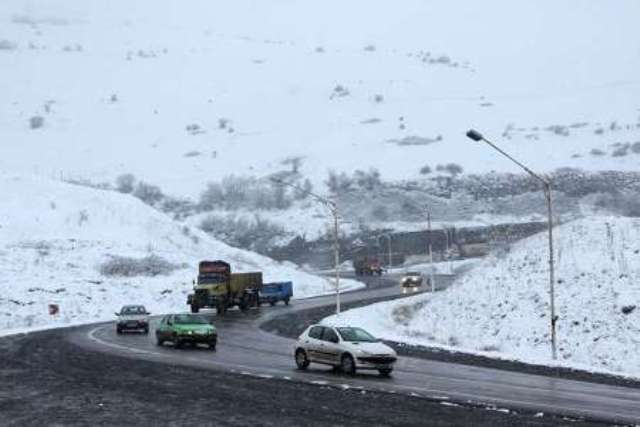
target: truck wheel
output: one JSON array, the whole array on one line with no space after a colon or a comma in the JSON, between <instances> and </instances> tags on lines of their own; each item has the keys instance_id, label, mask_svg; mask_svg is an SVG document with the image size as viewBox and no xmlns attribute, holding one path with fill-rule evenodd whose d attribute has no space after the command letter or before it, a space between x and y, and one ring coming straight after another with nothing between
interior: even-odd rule
<instances>
[{"instance_id":1,"label":"truck wheel","mask_svg":"<svg viewBox=\"0 0 640 427\"><path fill-rule=\"evenodd\" d=\"M275 306L276 302L272 300L269 302L270 306Z\"/></svg>"},{"instance_id":2,"label":"truck wheel","mask_svg":"<svg viewBox=\"0 0 640 427\"><path fill-rule=\"evenodd\" d=\"M297 349L295 355L295 361L298 369L303 370L307 369L309 365L309 361L307 357L306 352L302 349Z\"/></svg>"},{"instance_id":3,"label":"truck wheel","mask_svg":"<svg viewBox=\"0 0 640 427\"><path fill-rule=\"evenodd\" d=\"M348 354L346 354L342 356L341 363L341 370L345 373L349 375L354 375L356 371L356 368L355 363L352 356Z\"/></svg>"},{"instance_id":4,"label":"truck wheel","mask_svg":"<svg viewBox=\"0 0 640 427\"><path fill-rule=\"evenodd\" d=\"M223 301L219 301L216 306L217 311L217 315L222 316L225 314L225 305Z\"/></svg>"},{"instance_id":5,"label":"truck wheel","mask_svg":"<svg viewBox=\"0 0 640 427\"><path fill-rule=\"evenodd\" d=\"M290 299L288 298L287 297L284 301L285 305L287 305L288 307Z\"/></svg>"},{"instance_id":6,"label":"truck wheel","mask_svg":"<svg viewBox=\"0 0 640 427\"><path fill-rule=\"evenodd\" d=\"M199 311L199 306L197 304L193 303L191 305L191 312L194 313L198 313Z\"/></svg>"}]
</instances>

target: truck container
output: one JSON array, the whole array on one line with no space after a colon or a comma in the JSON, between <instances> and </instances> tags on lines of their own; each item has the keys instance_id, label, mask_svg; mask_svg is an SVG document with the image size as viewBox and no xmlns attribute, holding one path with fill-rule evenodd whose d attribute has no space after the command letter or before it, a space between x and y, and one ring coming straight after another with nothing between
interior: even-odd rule
<instances>
[{"instance_id":1,"label":"truck container","mask_svg":"<svg viewBox=\"0 0 640 427\"><path fill-rule=\"evenodd\" d=\"M356 276L369 275L381 275L384 271L377 257L365 256L356 256L353 260L353 265Z\"/></svg>"},{"instance_id":2,"label":"truck container","mask_svg":"<svg viewBox=\"0 0 640 427\"><path fill-rule=\"evenodd\" d=\"M288 305L291 297L293 296L293 285L291 281L285 282L279 282L265 283L262 288L260 292L260 303L267 302L271 305L275 305L279 301L284 301L285 305Z\"/></svg>"}]
</instances>

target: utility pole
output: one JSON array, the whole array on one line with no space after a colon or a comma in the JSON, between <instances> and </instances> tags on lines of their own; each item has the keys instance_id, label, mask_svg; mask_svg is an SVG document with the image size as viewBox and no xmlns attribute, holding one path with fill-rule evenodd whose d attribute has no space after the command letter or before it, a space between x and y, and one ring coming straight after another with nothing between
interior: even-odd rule
<instances>
[{"instance_id":1,"label":"utility pole","mask_svg":"<svg viewBox=\"0 0 640 427\"><path fill-rule=\"evenodd\" d=\"M386 233L378 236L377 239L378 246L380 249L380 257L381 263L383 260L384 249L379 239L384 237L388 239L387 244L387 250L388 266L389 270L392 266L391 245L391 235L390 233Z\"/></svg>"},{"instance_id":2,"label":"utility pole","mask_svg":"<svg viewBox=\"0 0 640 427\"><path fill-rule=\"evenodd\" d=\"M391 269L392 268L392 264L391 247L391 234L387 234L388 240L388 255L389 267L387 268Z\"/></svg>"}]
</instances>

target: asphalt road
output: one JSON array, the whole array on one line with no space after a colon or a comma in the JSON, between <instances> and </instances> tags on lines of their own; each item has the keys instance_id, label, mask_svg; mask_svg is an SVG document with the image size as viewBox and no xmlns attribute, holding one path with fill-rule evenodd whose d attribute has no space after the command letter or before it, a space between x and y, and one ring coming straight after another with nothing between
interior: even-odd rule
<instances>
[{"instance_id":1,"label":"asphalt road","mask_svg":"<svg viewBox=\"0 0 640 427\"><path fill-rule=\"evenodd\" d=\"M564 415L589 420L631 424L640 423L640 393L637 389L514 372L487 368L405 357L400 358L391 378L383 378L374 373L364 372L352 377L334 373L324 367L312 365L308 371L296 371L292 354L294 341L262 330L259 326L284 314L301 313L308 309L335 304L335 296L296 301L290 306L265 307L245 313L231 311L222 319L210 313L219 333L218 351L214 352L203 347L177 350L166 344L162 348L156 345L153 331L147 336L134 334L116 335L114 323L72 329L63 338L86 351L99 352L142 361L158 362L173 366L194 367L200 370L222 371L275 381L282 380L344 390L353 389L407 396L451 404L493 408L507 413L511 410L533 414L539 413ZM400 289L386 280L377 280L366 290L342 295L342 303L348 303L368 299L397 297ZM440 277L438 283L443 287L449 283Z\"/></svg>"}]
</instances>

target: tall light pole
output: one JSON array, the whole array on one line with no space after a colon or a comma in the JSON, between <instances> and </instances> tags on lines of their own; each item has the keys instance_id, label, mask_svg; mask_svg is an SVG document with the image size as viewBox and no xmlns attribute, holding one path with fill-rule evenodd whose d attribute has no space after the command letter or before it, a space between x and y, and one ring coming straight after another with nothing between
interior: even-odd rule
<instances>
[{"instance_id":1,"label":"tall light pole","mask_svg":"<svg viewBox=\"0 0 640 427\"><path fill-rule=\"evenodd\" d=\"M512 157L483 136L480 132L472 129L466 133L466 136L474 141L483 141L503 155L515 163L533 177L542 183L547 206L548 226L549 268L549 284L550 302L551 318L550 320L551 334L552 356L553 360L557 360L556 323L558 319L555 313L554 269L553 236L552 231L553 227L552 210L552 203L551 184L550 179L542 176L534 172L526 166Z\"/></svg>"},{"instance_id":2,"label":"tall light pole","mask_svg":"<svg viewBox=\"0 0 640 427\"><path fill-rule=\"evenodd\" d=\"M433 264L432 241L431 217L431 210L427 210L428 232L428 244L429 266L429 272L430 276L429 278L431 286L431 293L435 292L435 287L433 269Z\"/></svg>"},{"instance_id":3,"label":"tall light pole","mask_svg":"<svg viewBox=\"0 0 640 427\"><path fill-rule=\"evenodd\" d=\"M340 274L339 263L340 261L339 252L338 210L335 201L325 198L294 184L272 177L271 181L279 185L288 186L297 190L304 194L307 194L328 208L333 221L333 236L334 246L333 244L335 275L336 301L336 314L339 315L341 310L340 297Z\"/></svg>"}]
</instances>

